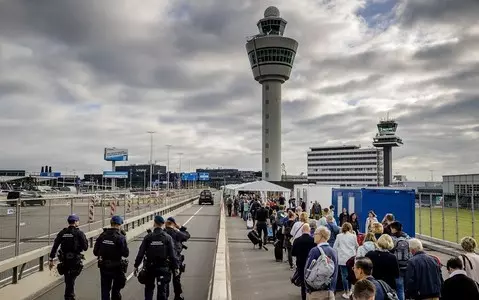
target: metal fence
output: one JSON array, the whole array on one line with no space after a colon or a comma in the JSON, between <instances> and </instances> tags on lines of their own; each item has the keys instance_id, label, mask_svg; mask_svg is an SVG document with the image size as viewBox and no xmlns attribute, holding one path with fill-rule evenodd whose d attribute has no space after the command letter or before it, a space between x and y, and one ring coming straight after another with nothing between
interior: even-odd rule
<instances>
[{"instance_id":1,"label":"metal fence","mask_svg":"<svg viewBox=\"0 0 479 300\"><path fill-rule=\"evenodd\" d=\"M168 196L166 192L145 193L130 193L126 192L114 193L104 193L77 195L66 195L37 198L22 198L7 200L0 200L0 261L4 261L52 244L58 232L67 226L67 216L74 213L80 217L80 229L86 233L109 225L110 218L114 215L120 215L126 220L131 219L144 214L173 204L199 193L199 191L190 189L191 190L170 190ZM44 265L37 261L24 265L21 273L26 274L30 271L35 272ZM0 284L11 279L11 272L2 272L0 276Z\"/></svg>"},{"instance_id":2,"label":"metal fence","mask_svg":"<svg viewBox=\"0 0 479 300\"><path fill-rule=\"evenodd\" d=\"M479 225L475 218L479 216L477 211L479 208L479 192L469 193L419 193L416 197L416 232L423 235L451 242L459 243L462 238L466 236L474 237L477 241L479 238Z\"/></svg>"}]
</instances>

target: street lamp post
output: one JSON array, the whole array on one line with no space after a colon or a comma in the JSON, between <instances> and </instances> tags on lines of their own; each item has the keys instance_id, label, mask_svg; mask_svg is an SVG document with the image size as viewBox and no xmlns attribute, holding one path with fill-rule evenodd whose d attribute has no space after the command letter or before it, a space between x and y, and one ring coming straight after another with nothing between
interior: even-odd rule
<instances>
[{"instance_id":1,"label":"street lamp post","mask_svg":"<svg viewBox=\"0 0 479 300\"><path fill-rule=\"evenodd\" d=\"M179 188L181 189L182 185L181 174L181 170L182 164L181 166L183 153L179 152L181 153L178 153L179 157L179 172L180 180L180 184Z\"/></svg>"},{"instance_id":2,"label":"street lamp post","mask_svg":"<svg viewBox=\"0 0 479 300\"><path fill-rule=\"evenodd\" d=\"M152 189L153 169L153 134L157 132L154 131L149 131L146 133L150 134L150 158L149 162L150 166L150 178L149 189L151 195Z\"/></svg>"},{"instance_id":3,"label":"street lamp post","mask_svg":"<svg viewBox=\"0 0 479 300\"><path fill-rule=\"evenodd\" d=\"M170 150L172 146L173 145L166 145L167 149L167 168L166 172L167 174L167 194L169 193L170 185L170 171L169 167L170 161Z\"/></svg>"}]
</instances>

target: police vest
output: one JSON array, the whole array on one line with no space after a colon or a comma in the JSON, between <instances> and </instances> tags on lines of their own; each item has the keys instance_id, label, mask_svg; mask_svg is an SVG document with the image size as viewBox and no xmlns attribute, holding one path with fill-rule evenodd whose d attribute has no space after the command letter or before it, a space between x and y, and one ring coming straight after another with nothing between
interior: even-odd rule
<instances>
[{"instance_id":1,"label":"police vest","mask_svg":"<svg viewBox=\"0 0 479 300\"><path fill-rule=\"evenodd\" d=\"M153 232L150 236L148 240L149 241L146 253L147 261L148 264L154 264L160 266L167 266L167 260L168 256L167 247L167 242L168 238L166 233L162 231L158 232Z\"/></svg>"},{"instance_id":2,"label":"police vest","mask_svg":"<svg viewBox=\"0 0 479 300\"><path fill-rule=\"evenodd\" d=\"M71 253L78 254L81 252L79 248L79 240L78 242L79 237L77 233L79 229L78 229L74 227L69 227L64 229L63 228L63 233L61 239L60 248L64 255Z\"/></svg>"},{"instance_id":3,"label":"police vest","mask_svg":"<svg viewBox=\"0 0 479 300\"><path fill-rule=\"evenodd\" d=\"M99 251L99 255L103 260L120 261L121 259L121 250L120 248L122 244L121 242L122 236L118 230L109 228L104 231L101 235Z\"/></svg>"},{"instance_id":4,"label":"police vest","mask_svg":"<svg viewBox=\"0 0 479 300\"><path fill-rule=\"evenodd\" d=\"M178 237L177 233L174 229L170 228L166 228L165 231L166 233L170 235L173 241L175 253L179 254L183 251L182 244L179 240L178 242Z\"/></svg>"}]
</instances>

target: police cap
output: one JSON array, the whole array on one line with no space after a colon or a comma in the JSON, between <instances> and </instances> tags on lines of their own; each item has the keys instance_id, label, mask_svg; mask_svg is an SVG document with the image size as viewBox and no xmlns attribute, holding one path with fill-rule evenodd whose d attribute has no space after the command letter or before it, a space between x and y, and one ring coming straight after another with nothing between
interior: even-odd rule
<instances>
[{"instance_id":1,"label":"police cap","mask_svg":"<svg viewBox=\"0 0 479 300\"><path fill-rule=\"evenodd\" d=\"M111 224L113 224L122 225L123 223L123 218L121 216L115 215L117 216L113 216L111 219Z\"/></svg>"},{"instance_id":2,"label":"police cap","mask_svg":"<svg viewBox=\"0 0 479 300\"><path fill-rule=\"evenodd\" d=\"M67 222L69 223L73 223L80 220L78 216L74 214L73 214L69 216L68 215Z\"/></svg>"},{"instance_id":3,"label":"police cap","mask_svg":"<svg viewBox=\"0 0 479 300\"><path fill-rule=\"evenodd\" d=\"M154 221L156 224L164 224L165 222L163 217L161 216L155 216Z\"/></svg>"},{"instance_id":4,"label":"police cap","mask_svg":"<svg viewBox=\"0 0 479 300\"><path fill-rule=\"evenodd\" d=\"M172 223L176 224L176 222L174 218L172 217L168 217L167 220L168 221Z\"/></svg>"}]
</instances>

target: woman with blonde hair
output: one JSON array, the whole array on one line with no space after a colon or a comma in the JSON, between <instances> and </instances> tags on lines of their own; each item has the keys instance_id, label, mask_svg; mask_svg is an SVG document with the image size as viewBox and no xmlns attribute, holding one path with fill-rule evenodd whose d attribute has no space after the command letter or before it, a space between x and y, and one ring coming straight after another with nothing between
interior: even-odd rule
<instances>
[{"instance_id":1,"label":"woman with blonde hair","mask_svg":"<svg viewBox=\"0 0 479 300\"><path fill-rule=\"evenodd\" d=\"M474 252L477 247L477 243L475 239L471 237L465 237L461 239L461 246L465 252L459 257L463 262L464 270L469 277L479 283L479 255Z\"/></svg>"},{"instance_id":2,"label":"woman with blonde hair","mask_svg":"<svg viewBox=\"0 0 479 300\"><path fill-rule=\"evenodd\" d=\"M376 222L371 225L371 232L375 235L376 239L380 240L379 239L384 232L384 228L382 224L378 222Z\"/></svg>"},{"instance_id":3,"label":"woman with blonde hair","mask_svg":"<svg viewBox=\"0 0 479 300\"><path fill-rule=\"evenodd\" d=\"M382 234L378 240L378 249L373 251L369 252L364 256L372 260L373 266L373 271L372 276L377 280L382 280L388 284L392 289L396 290L397 286L396 283L396 279L400 276L398 262L396 256L390 252L394 247L394 243L391 237L386 234Z\"/></svg>"},{"instance_id":4,"label":"woman with blonde hair","mask_svg":"<svg viewBox=\"0 0 479 300\"><path fill-rule=\"evenodd\" d=\"M334 243L333 248L337 250L338 256L338 264L341 275L344 293L343 293L342 297L349 300L350 292L350 287L348 279L348 274L347 261L355 256L358 245L356 236L352 228L352 226L349 222L345 222L341 228L341 233L338 234Z\"/></svg>"},{"instance_id":5,"label":"woman with blonde hair","mask_svg":"<svg viewBox=\"0 0 479 300\"><path fill-rule=\"evenodd\" d=\"M368 232L365 236L363 245L359 246L356 253L356 259L361 257L365 257L368 252L373 251L378 249L377 242L377 240L373 232Z\"/></svg>"}]
</instances>

